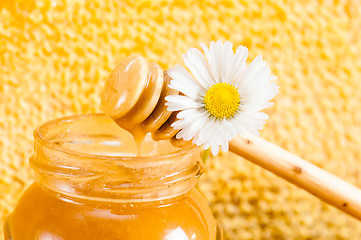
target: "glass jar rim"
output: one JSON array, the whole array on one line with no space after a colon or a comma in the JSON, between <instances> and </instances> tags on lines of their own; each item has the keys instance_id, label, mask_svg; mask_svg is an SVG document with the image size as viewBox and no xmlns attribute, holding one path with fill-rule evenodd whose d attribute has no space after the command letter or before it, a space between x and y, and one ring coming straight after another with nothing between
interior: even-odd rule
<instances>
[{"instance_id":1,"label":"glass jar rim","mask_svg":"<svg viewBox=\"0 0 361 240\"><path fill-rule=\"evenodd\" d=\"M178 149L165 140L158 146L169 146L164 151L159 154L151 152L144 156L127 156L127 150L131 154L136 153L131 149L118 148L118 144L114 145L106 139L122 142L130 140L131 135L118 127L112 119L103 114L84 114L65 117L49 121L40 126L34 133L35 143L35 154L30 160L30 165L35 172L38 182L47 188L67 196L90 199L109 199L105 201L144 201L149 201L172 198L189 192L195 185L198 177L203 171L203 165L201 161L198 148L193 145ZM107 152L108 146L116 148ZM155 141L151 140L154 144L159 145ZM108 155L113 152L117 155Z\"/></svg>"},{"instance_id":2,"label":"glass jar rim","mask_svg":"<svg viewBox=\"0 0 361 240\"><path fill-rule=\"evenodd\" d=\"M197 151L197 146L193 144L189 144L174 151L167 153L157 154L153 155L139 156L130 156L126 155L122 156L121 155L113 156L102 154L97 154L87 153L70 149L59 145L52 142L47 138L45 136L46 131L57 124L62 123L62 122L67 123L81 119L92 117L108 117L104 114L100 113L93 114L80 114L72 115L54 119L46 122L41 125L35 130L33 134L35 142L40 144L45 147L71 155L88 159L92 159L118 161L133 161L135 160L143 162L152 162L157 161L168 160L181 155L193 153L193 152Z\"/></svg>"}]
</instances>

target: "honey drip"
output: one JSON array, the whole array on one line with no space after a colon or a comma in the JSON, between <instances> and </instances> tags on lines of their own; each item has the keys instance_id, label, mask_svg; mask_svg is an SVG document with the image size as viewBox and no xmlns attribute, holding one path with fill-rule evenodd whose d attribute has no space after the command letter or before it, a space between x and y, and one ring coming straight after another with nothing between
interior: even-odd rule
<instances>
[{"instance_id":1,"label":"honey drip","mask_svg":"<svg viewBox=\"0 0 361 240\"><path fill-rule=\"evenodd\" d=\"M144 128L144 127L141 123L134 126L129 126L126 121L116 120L116 122L118 125L119 126L131 133L135 142L137 149L137 156L141 156L142 154L142 150L145 137L147 133Z\"/></svg>"}]
</instances>

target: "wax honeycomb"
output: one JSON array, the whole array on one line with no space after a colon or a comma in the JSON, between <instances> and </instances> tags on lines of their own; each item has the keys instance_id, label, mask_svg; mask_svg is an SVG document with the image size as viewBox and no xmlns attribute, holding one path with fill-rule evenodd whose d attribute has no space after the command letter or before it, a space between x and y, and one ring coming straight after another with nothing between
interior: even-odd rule
<instances>
[{"instance_id":1,"label":"wax honeycomb","mask_svg":"<svg viewBox=\"0 0 361 240\"><path fill-rule=\"evenodd\" d=\"M165 69L183 61L181 56L189 47L199 47L200 41L208 45L213 40L229 40L236 46L243 44L250 49L250 59L262 54L276 77L281 90L275 100L275 105L266 111L271 116L261 136L354 184L361 188L361 56L361 6L357 0L334 1L244 0L225 1L207 0L144 1L64 0L6 0L0 2L0 195L0 225L13 209L21 193L34 179L28 160L32 153L32 131L42 123L57 117L79 113L100 112L99 96L103 83L116 63L125 56L134 53L158 63ZM225 153L208 160L206 172L202 177L199 187L207 198L215 215L225 230L225 238L230 240L249 239L361 239L361 223L321 202L313 196L239 157Z\"/></svg>"}]
</instances>

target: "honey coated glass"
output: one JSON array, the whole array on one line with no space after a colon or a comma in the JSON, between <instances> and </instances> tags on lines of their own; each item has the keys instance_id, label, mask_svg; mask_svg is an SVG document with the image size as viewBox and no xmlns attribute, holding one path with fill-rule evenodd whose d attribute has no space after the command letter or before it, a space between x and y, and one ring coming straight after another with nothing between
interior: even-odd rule
<instances>
[{"instance_id":1,"label":"honey coated glass","mask_svg":"<svg viewBox=\"0 0 361 240\"><path fill-rule=\"evenodd\" d=\"M219 229L205 200L195 187L203 170L203 165L197 148L192 146L181 148L174 147L167 141L154 142L147 136L144 142L141 156L136 156L137 149L131 135L117 126L111 119L102 114L73 116L55 120L44 124L34 132L35 144L35 154L30 160L30 165L34 170L37 181L28 188L19 201L15 209L5 222L5 239L20 240L87 240L110 239L133 240L209 240L222 239L222 233Z\"/></svg>"}]
</instances>

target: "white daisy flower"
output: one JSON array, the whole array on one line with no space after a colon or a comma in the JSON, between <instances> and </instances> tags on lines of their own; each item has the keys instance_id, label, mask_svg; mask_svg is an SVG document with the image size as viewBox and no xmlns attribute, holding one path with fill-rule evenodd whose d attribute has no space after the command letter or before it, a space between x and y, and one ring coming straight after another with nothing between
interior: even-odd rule
<instances>
[{"instance_id":1,"label":"white daisy flower","mask_svg":"<svg viewBox=\"0 0 361 240\"><path fill-rule=\"evenodd\" d=\"M177 90L183 94L166 96L168 111L180 111L177 115L178 120L171 125L176 129L180 129L175 138L187 140L193 139L193 143L206 149L211 148L212 154L216 155L221 147L224 152L228 151L228 142L237 135L249 132L258 135L269 115L258 111L273 105L270 101L278 92L278 86L272 82L276 77L272 75L270 70L261 56L257 56L247 67L246 61L249 50L241 45L234 54L233 45L228 41L224 43L218 41L212 42L208 50L207 45L201 44L204 55L196 48L189 49L182 57L192 76L186 69L179 65L169 69L168 73L172 79L169 87Z\"/></svg>"}]
</instances>

